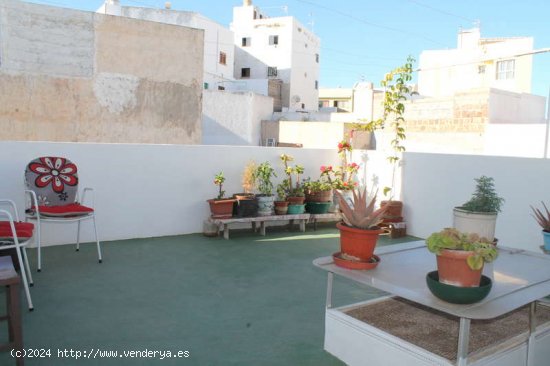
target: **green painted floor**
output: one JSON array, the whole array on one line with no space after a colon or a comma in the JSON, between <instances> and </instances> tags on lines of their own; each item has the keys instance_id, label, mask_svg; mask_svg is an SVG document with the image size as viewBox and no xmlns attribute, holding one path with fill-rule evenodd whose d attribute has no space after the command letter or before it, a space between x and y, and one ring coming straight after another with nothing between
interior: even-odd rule
<instances>
[{"instance_id":1,"label":"green painted floor","mask_svg":"<svg viewBox=\"0 0 550 366\"><path fill-rule=\"evenodd\" d=\"M104 262L98 265L94 244L83 244L79 253L70 245L43 248L43 269L41 273L33 272L35 284L31 289L35 312L23 311L25 348L51 350L51 357L26 359L26 365L327 365L342 365L339 361L323 350L326 273L312 266L313 259L338 251L338 231L331 225L302 233L270 228L265 238L246 231L232 231L230 240L207 238L199 234L108 242L102 243ZM382 294L374 289L361 287L343 279L335 278L334 302L336 306L376 297ZM124 358L123 351L189 351L189 358L148 358ZM59 358L58 350L89 355L99 350L119 352L116 358ZM411 238L397 240L381 237L379 246L419 239ZM7 353L1 353L0 365L16 364ZM6 325L3 321L0 331L0 341L7 340ZM29 251L31 267L35 268L35 249ZM21 292L21 303L26 307L26 300ZM2 299L1 312L5 311Z\"/></svg>"}]
</instances>

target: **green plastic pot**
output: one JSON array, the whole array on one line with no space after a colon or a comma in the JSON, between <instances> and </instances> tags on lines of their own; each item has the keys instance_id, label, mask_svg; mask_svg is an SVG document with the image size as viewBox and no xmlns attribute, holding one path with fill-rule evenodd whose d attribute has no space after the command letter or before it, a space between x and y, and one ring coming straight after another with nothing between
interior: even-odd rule
<instances>
[{"instance_id":1,"label":"green plastic pot","mask_svg":"<svg viewBox=\"0 0 550 366\"><path fill-rule=\"evenodd\" d=\"M327 213L332 203L333 202L309 202L307 203L306 204L306 210L308 213L315 214L323 214Z\"/></svg>"},{"instance_id":2,"label":"green plastic pot","mask_svg":"<svg viewBox=\"0 0 550 366\"><path fill-rule=\"evenodd\" d=\"M462 287L450 285L439 282L439 276L437 271L434 271L427 274L426 281L429 288L433 295L444 301L455 304L470 304L478 302L484 299L489 293L492 287L492 282L490 278L485 276L481 277L480 287Z\"/></svg>"},{"instance_id":3,"label":"green plastic pot","mask_svg":"<svg viewBox=\"0 0 550 366\"><path fill-rule=\"evenodd\" d=\"M289 205L287 214L300 214L304 213L305 209L305 205L303 204L299 205Z\"/></svg>"}]
</instances>

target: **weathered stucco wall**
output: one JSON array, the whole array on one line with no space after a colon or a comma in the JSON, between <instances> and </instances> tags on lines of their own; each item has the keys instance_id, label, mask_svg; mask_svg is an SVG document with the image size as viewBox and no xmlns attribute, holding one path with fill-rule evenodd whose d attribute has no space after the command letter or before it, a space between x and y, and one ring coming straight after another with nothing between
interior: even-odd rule
<instances>
[{"instance_id":1,"label":"weathered stucco wall","mask_svg":"<svg viewBox=\"0 0 550 366\"><path fill-rule=\"evenodd\" d=\"M3 132L0 139L12 140L193 144L201 142L201 112L203 31L182 27L7 0L0 3L0 128Z\"/></svg>"}]
</instances>

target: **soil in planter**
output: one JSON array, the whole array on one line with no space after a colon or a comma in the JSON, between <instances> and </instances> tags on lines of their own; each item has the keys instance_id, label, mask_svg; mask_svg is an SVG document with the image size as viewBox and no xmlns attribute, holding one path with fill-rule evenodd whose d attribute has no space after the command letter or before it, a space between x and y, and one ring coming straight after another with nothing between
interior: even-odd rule
<instances>
[{"instance_id":1,"label":"soil in planter","mask_svg":"<svg viewBox=\"0 0 550 366\"><path fill-rule=\"evenodd\" d=\"M347 311L346 314L427 350L451 361L456 361L459 329L459 318L415 303L401 298L395 298ZM471 320L469 351L471 353L499 344L529 330L529 307L528 305L514 311L493 319L485 320ZM539 305L536 312L537 326L550 322L550 307Z\"/></svg>"}]
</instances>

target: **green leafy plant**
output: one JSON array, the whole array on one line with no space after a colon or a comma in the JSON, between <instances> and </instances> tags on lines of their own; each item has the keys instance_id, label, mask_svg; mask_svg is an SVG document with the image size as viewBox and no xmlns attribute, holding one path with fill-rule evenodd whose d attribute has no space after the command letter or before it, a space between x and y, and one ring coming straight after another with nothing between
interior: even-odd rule
<instances>
[{"instance_id":1,"label":"green leafy plant","mask_svg":"<svg viewBox=\"0 0 550 366\"><path fill-rule=\"evenodd\" d=\"M303 185L302 183L305 193L310 194L314 194L320 192L332 191L332 185L330 182L319 179L314 181L308 178L308 179L304 180Z\"/></svg>"},{"instance_id":2,"label":"green leafy plant","mask_svg":"<svg viewBox=\"0 0 550 366\"><path fill-rule=\"evenodd\" d=\"M475 212L496 213L501 212L501 207L504 202L504 199L498 196L495 190L494 184L494 180L492 177L482 176L475 179L476 183L476 189L470 200L458 208L468 211Z\"/></svg>"},{"instance_id":3,"label":"green leafy plant","mask_svg":"<svg viewBox=\"0 0 550 366\"><path fill-rule=\"evenodd\" d=\"M291 166L287 164L295 159L291 155L281 154L280 158L284 166L284 171L287 176L287 178L283 180L282 184L286 186L286 197L299 197L304 196L304 188L302 187L300 179L304 172L304 168L300 165ZM293 184L293 174L295 178L295 180Z\"/></svg>"},{"instance_id":4,"label":"green leafy plant","mask_svg":"<svg viewBox=\"0 0 550 366\"><path fill-rule=\"evenodd\" d=\"M367 196L366 187L361 190L357 189L358 190L353 189L353 204L351 205L340 192L336 191L339 201L339 206L342 213L342 217L345 224L351 227L367 230L376 228L378 224L382 221L382 218L388 206L374 210L377 192L369 202L367 202Z\"/></svg>"},{"instance_id":5,"label":"green leafy plant","mask_svg":"<svg viewBox=\"0 0 550 366\"><path fill-rule=\"evenodd\" d=\"M287 186L286 182L282 181L284 182L278 184L276 188L278 199L280 201L285 201L287 197Z\"/></svg>"},{"instance_id":6,"label":"green leafy plant","mask_svg":"<svg viewBox=\"0 0 550 366\"><path fill-rule=\"evenodd\" d=\"M462 233L453 228L446 228L441 231L430 235L426 241L429 252L439 255L443 249L453 250L472 251L473 253L467 257L468 266L473 270L478 270L482 268L484 263L492 262L498 255L498 250L496 246L491 243L485 238L481 238L476 234L472 234Z\"/></svg>"},{"instance_id":7,"label":"green leafy plant","mask_svg":"<svg viewBox=\"0 0 550 366\"><path fill-rule=\"evenodd\" d=\"M219 193L218 191L218 195L216 199L219 200L223 199L225 195L225 191L223 189L223 183L225 182L225 178L223 172L220 171L219 173L215 175L214 182L218 187Z\"/></svg>"},{"instance_id":8,"label":"green leafy plant","mask_svg":"<svg viewBox=\"0 0 550 366\"><path fill-rule=\"evenodd\" d=\"M543 231L550 232L550 212L544 202L541 202L544 208L544 213L539 209L532 206L530 206L533 212L533 216L537 222L541 227Z\"/></svg>"},{"instance_id":9,"label":"green leafy plant","mask_svg":"<svg viewBox=\"0 0 550 366\"><path fill-rule=\"evenodd\" d=\"M258 165L254 173L254 177L257 184L257 187L261 194L268 196L271 196L273 192L273 184L271 180L273 177L277 177L275 171L269 162L265 162Z\"/></svg>"},{"instance_id":10,"label":"green leafy plant","mask_svg":"<svg viewBox=\"0 0 550 366\"><path fill-rule=\"evenodd\" d=\"M406 150L402 142L406 139L404 123L405 123L405 102L408 96L416 93L408 83L412 80L413 66L415 60L412 56L408 56L406 61L403 65L396 68L387 73L381 82L381 86L384 87L383 114L381 118L371 121L361 121L361 123L357 123L353 126L354 130L373 132L379 129L384 129L388 123L394 134L391 144L394 153L387 158L392 166L392 187L385 187L383 191L384 195L388 195L393 189L395 178L395 171L400 158L400 154Z\"/></svg>"}]
</instances>

